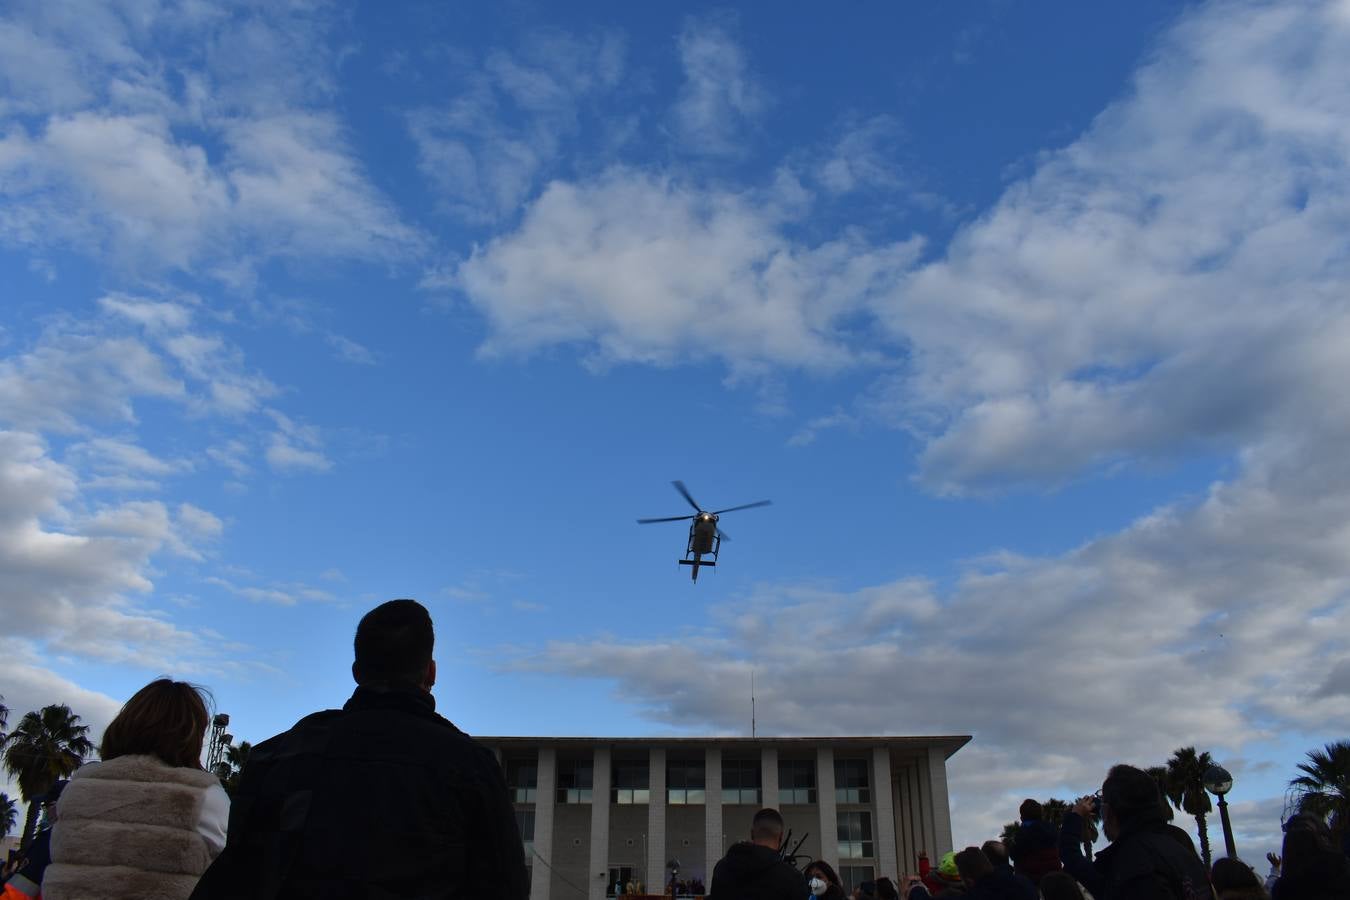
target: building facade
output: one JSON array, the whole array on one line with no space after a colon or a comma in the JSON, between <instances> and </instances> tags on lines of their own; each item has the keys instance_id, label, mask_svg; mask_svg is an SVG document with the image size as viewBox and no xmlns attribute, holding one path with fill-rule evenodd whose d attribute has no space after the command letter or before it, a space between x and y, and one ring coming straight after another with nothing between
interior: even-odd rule
<instances>
[{"instance_id":1,"label":"building facade","mask_svg":"<svg viewBox=\"0 0 1350 900\"><path fill-rule=\"evenodd\" d=\"M837 869L847 886L882 875L894 878L915 870L921 849L934 859L952 848L945 761L969 740L969 736L922 737L752 738L672 738L664 739L499 737L477 738L501 759L531 868L532 900L600 900L631 881L643 884L647 893L660 894L672 877L670 862L679 862L678 880L709 883L713 867L732 843L748 839L752 815L763 806L776 807L783 815L802 861L821 857Z\"/></svg>"}]
</instances>

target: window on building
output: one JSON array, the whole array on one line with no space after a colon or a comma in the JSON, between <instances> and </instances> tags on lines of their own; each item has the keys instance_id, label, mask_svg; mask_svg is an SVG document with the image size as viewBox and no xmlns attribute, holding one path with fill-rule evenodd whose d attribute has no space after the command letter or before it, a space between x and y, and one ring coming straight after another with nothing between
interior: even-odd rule
<instances>
[{"instance_id":1,"label":"window on building","mask_svg":"<svg viewBox=\"0 0 1350 900\"><path fill-rule=\"evenodd\" d=\"M535 812L531 810L516 810L516 821L523 841L526 858L531 859L533 855L533 850L535 823Z\"/></svg>"},{"instance_id":2,"label":"window on building","mask_svg":"<svg viewBox=\"0 0 1350 900\"><path fill-rule=\"evenodd\" d=\"M505 767L505 776L508 788L515 803L532 803L536 802L537 768L536 760L530 759L512 759L508 758Z\"/></svg>"},{"instance_id":3,"label":"window on building","mask_svg":"<svg viewBox=\"0 0 1350 900\"><path fill-rule=\"evenodd\" d=\"M855 859L872 858L874 854L874 845L872 837L870 812L860 811L843 811L837 813L838 851L839 859Z\"/></svg>"},{"instance_id":4,"label":"window on building","mask_svg":"<svg viewBox=\"0 0 1350 900\"><path fill-rule=\"evenodd\" d=\"M591 760L560 760L558 765L557 800L558 804L583 804L592 802L593 774L593 765Z\"/></svg>"},{"instance_id":5,"label":"window on building","mask_svg":"<svg viewBox=\"0 0 1350 900\"><path fill-rule=\"evenodd\" d=\"M868 764L866 759L835 759L836 802L847 804L870 804L870 794L868 778Z\"/></svg>"},{"instance_id":6,"label":"window on building","mask_svg":"<svg viewBox=\"0 0 1350 900\"><path fill-rule=\"evenodd\" d=\"M759 805L761 786L760 764L758 760L724 760L722 766L722 803L730 805Z\"/></svg>"},{"instance_id":7,"label":"window on building","mask_svg":"<svg viewBox=\"0 0 1350 900\"><path fill-rule=\"evenodd\" d=\"M615 761L613 768L613 787L611 793L612 802L616 804L646 804L650 802L648 765L646 761Z\"/></svg>"},{"instance_id":8,"label":"window on building","mask_svg":"<svg viewBox=\"0 0 1350 900\"><path fill-rule=\"evenodd\" d=\"M816 802L815 762L811 760L779 760L779 796L778 801L780 805L799 804L810 804Z\"/></svg>"},{"instance_id":9,"label":"window on building","mask_svg":"<svg viewBox=\"0 0 1350 900\"><path fill-rule=\"evenodd\" d=\"M845 893L851 895L854 889L866 881L874 881L874 868L870 866L841 866L838 871Z\"/></svg>"},{"instance_id":10,"label":"window on building","mask_svg":"<svg viewBox=\"0 0 1350 900\"><path fill-rule=\"evenodd\" d=\"M706 801L704 760L671 760L667 766L667 802L672 805L702 804Z\"/></svg>"}]
</instances>

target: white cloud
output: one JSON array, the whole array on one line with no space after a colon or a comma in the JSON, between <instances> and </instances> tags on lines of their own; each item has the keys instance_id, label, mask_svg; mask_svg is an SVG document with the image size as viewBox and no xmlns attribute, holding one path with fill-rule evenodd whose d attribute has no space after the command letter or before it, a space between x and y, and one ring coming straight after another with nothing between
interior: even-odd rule
<instances>
[{"instance_id":1,"label":"white cloud","mask_svg":"<svg viewBox=\"0 0 1350 900\"><path fill-rule=\"evenodd\" d=\"M781 230L783 209L775 200L694 187L629 170L615 168L595 181L577 185L555 182L529 208L519 229L479 248L458 267L452 282L487 316L491 329L484 353L524 353L549 344L572 343L591 349L594 361L668 364L687 358L721 358L735 369L773 364L818 369L838 368L869 358L869 350L851 345L840 320L863 307L913 263L919 249L916 241L871 248L848 232L830 242L810 247L786 238Z\"/></svg>"},{"instance_id":2,"label":"white cloud","mask_svg":"<svg viewBox=\"0 0 1350 900\"><path fill-rule=\"evenodd\" d=\"M188 391L182 381L170 374L164 360L138 339L125 336L106 336L86 328L52 331L32 351L0 360L0 419L21 427L43 428L65 433L78 432L81 418L87 417L123 423L134 423L133 397L183 398Z\"/></svg>"},{"instance_id":3,"label":"white cloud","mask_svg":"<svg viewBox=\"0 0 1350 900\"><path fill-rule=\"evenodd\" d=\"M93 474L84 481L85 488L104 488L122 490L156 490L163 479L190 471L192 467L190 460L178 459L167 460L155 456L133 441L107 437L98 437L69 446L65 457L82 471Z\"/></svg>"},{"instance_id":4,"label":"white cloud","mask_svg":"<svg viewBox=\"0 0 1350 900\"><path fill-rule=\"evenodd\" d=\"M182 331L188 328L192 320L192 311L181 303L151 300L124 294L111 294L99 299L99 306L106 311L122 317L152 332L173 331Z\"/></svg>"},{"instance_id":5,"label":"white cloud","mask_svg":"<svg viewBox=\"0 0 1350 900\"><path fill-rule=\"evenodd\" d=\"M357 365L375 365L377 360L374 354L366 347L348 338L331 332L324 339L335 352L340 360Z\"/></svg>"},{"instance_id":6,"label":"white cloud","mask_svg":"<svg viewBox=\"0 0 1350 900\"><path fill-rule=\"evenodd\" d=\"M855 429L859 426L859 419L854 415L841 410L837 410L829 414L812 419L808 422L788 439L788 446L806 446L815 442L820 433L827 430L841 427Z\"/></svg>"},{"instance_id":7,"label":"white cloud","mask_svg":"<svg viewBox=\"0 0 1350 900\"><path fill-rule=\"evenodd\" d=\"M217 576L209 576L203 581L255 603L267 603L284 606L293 606L303 600L318 602L330 602L335 599L334 595L330 592L301 583L276 583L264 585L242 585L230 580Z\"/></svg>"},{"instance_id":8,"label":"white cloud","mask_svg":"<svg viewBox=\"0 0 1350 900\"><path fill-rule=\"evenodd\" d=\"M322 435L316 427L297 422L276 410L269 410L269 414L277 427L270 437L268 446L264 454L266 460L275 471L326 471L332 467L332 462L322 453Z\"/></svg>"},{"instance_id":9,"label":"white cloud","mask_svg":"<svg viewBox=\"0 0 1350 900\"><path fill-rule=\"evenodd\" d=\"M748 126L753 125L768 105L767 95L751 71L742 48L730 34L726 22L715 18L688 19L678 38L678 49L685 79L672 113L676 133L690 151L712 155L741 155L745 153Z\"/></svg>"},{"instance_id":10,"label":"white cloud","mask_svg":"<svg viewBox=\"0 0 1350 900\"><path fill-rule=\"evenodd\" d=\"M138 9L113 5L77 12L34 6L16 9L0 20L0 77L13 91L0 105L0 238L33 250L72 245L130 271L184 270L205 272L229 283L248 285L256 262L279 256L399 261L419 254L425 240L372 184L351 149L330 103L336 59L326 41L332 20L320 4L261 10L213 10L192 4Z\"/></svg>"},{"instance_id":11,"label":"white cloud","mask_svg":"<svg viewBox=\"0 0 1350 900\"><path fill-rule=\"evenodd\" d=\"M904 184L894 147L901 140L902 132L898 121L890 115L878 115L863 121L848 124L814 174L817 180L831 193L842 194L860 190L888 191L897 189Z\"/></svg>"},{"instance_id":12,"label":"white cloud","mask_svg":"<svg viewBox=\"0 0 1350 900\"><path fill-rule=\"evenodd\" d=\"M162 502L131 501L84 511L79 504L78 478L73 470L52 460L39 436L21 431L0 431L0 609L4 609L7 632L14 638L40 640L57 650L108 661L136 661L146 665L166 662L195 644L195 637L138 609L128 598L153 589L147 573L150 559L163 548L190 548L189 536L180 534Z\"/></svg>"},{"instance_id":13,"label":"white cloud","mask_svg":"<svg viewBox=\"0 0 1350 900\"><path fill-rule=\"evenodd\" d=\"M252 470L246 461L250 454L249 448L243 441L236 439L231 439L220 445L209 447L205 452L207 457L217 464L226 469L236 478L243 478L251 474Z\"/></svg>"},{"instance_id":14,"label":"white cloud","mask_svg":"<svg viewBox=\"0 0 1350 900\"><path fill-rule=\"evenodd\" d=\"M176 520L179 527L188 534L198 539L206 540L218 538L223 532L224 524L218 517L208 511L189 503L181 503L178 508Z\"/></svg>"},{"instance_id":15,"label":"white cloud","mask_svg":"<svg viewBox=\"0 0 1350 900\"><path fill-rule=\"evenodd\" d=\"M418 109L408 116L409 132L418 146L420 170L439 191L449 212L471 222L491 222L514 215L528 196L538 187L541 177L558 162L565 143L580 133L583 110L618 87L625 68L625 43L615 32L578 36L552 30L531 35L514 54L498 49L487 53L480 66L464 74L465 88L445 105Z\"/></svg>"},{"instance_id":16,"label":"white cloud","mask_svg":"<svg viewBox=\"0 0 1350 900\"><path fill-rule=\"evenodd\" d=\"M1343 225L1350 206L1350 94L1350 26L1323 3L1277 5L1231 2L1212 4L1185 15L1135 77L1132 93L1107 109L1080 139L1043 160L1033 176L1013 186L995 207L956 236L943 260L912 273L877 310L894 335L912 348L911 371L894 387L888 411L928 441L921 460L923 481L937 490L957 491L1001 486L1013 481L1052 482L1119 459L1163 457L1196 449L1228 449L1277 431L1299 431L1325 417L1346 416L1346 343L1350 338Z\"/></svg>"}]
</instances>

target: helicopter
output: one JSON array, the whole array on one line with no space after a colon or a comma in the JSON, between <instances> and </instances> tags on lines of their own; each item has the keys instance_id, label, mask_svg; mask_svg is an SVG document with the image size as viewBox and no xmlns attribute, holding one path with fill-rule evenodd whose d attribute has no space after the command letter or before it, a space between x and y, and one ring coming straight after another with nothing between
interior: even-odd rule
<instances>
[{"instance_id":1,"label":"helicopter","mask_svg":"<svg viewBox=\"0 0 1350 900\"><path fill-rule=\"evenodd\" d=\"M729 538L718 526L719 517L724 513L769 505L771 501L765 500L715 511L706 511L696 502L682 481L676 480L671 483L696 512L692 515L673 517L638 519L638 524L647 524L691 520L688 543L685 558L680 560L678 564L692 566L691 579L696 583L700 566L715 566L722 540ZM712 561L703 559L710 554Z\"/></svg>"}]
</instances>

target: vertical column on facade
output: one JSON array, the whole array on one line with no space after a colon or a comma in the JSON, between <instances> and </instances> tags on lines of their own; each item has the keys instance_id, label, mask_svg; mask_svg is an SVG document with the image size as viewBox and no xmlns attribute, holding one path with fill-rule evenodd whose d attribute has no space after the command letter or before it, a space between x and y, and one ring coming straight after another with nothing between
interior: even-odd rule
<instances>
[{"instance_id":1,"label":"vertical column on facade","mask_svg":"<svg viewBox=\"0 0 1350 900\"><path fill-rule=\"evenodd\" d=\"M952 842L949 800L945 764L946 755L940 747L928 747L928 778L930 789L935 844L940 848L936 851L939 856L953 849Z\"/></svg>"},{"instance_id":2,"label":"vertical column on facade","mask_svg":"<svg viewBox=\"0 0 1350 900\"><path fill-rule=\"evenodd\" d=\"M930 775L930 762L926 754L918 762L916 769L918 812L922 830L927 844L927 851L934 865L946 851L941 848L935 828L935 817L933 808L932 785Z\"/></svg>"},{"instance_id":3,"label":"vertical column on facade","mask_svg":"<svg viewBox=\"0 0 1350 900\"><path fill-rule=\"evenodd\" d=\"M553 862L553 824L556 793L556 750L552 747L540 747L537 757L534 846L537 857L532 861L531 900L548 900L552 874L550 867Z\"/></svg>"},{"instance_id":4,"label":"vertical column on facade","mask_svg":"<svg viewBox=\"0 0 1350 900\"><path fill-rule=\"evenodd\" d=\"M905 807L910 823L910 831L916 847L916 857L919 850L926 852L933 861L933 846L929 833L925 827L922 807L920 781L918 776L919 768L917 763L912 763L904 772L906 791Z\"/></svg>"},{"instance_id":5,"label":"vertical column on facade","mask_svg":"<svg viewBox=\"0 0 1350 900\"><path fill-rule=\"evenodd\" d=\"M710 886L712 873L716 862L721 858L723 826L722 807L722 753L719 747L708 747L705 752L705 885Z\"/></svg>"},{"instance_id":6,"label":"vertical column on facade","mask_svg":"<svg viewBox=\"0 0 1350 900\"><path fill-rule=\"evenodd\" d=\"M838 852L838 830L833 747L824 746L817 749L817 773L816 777L820 827L820 857L837 869L839 865Z\"/></svg>"},{"instance_id":7,"label":"vertical column on facade","mask_svg":"<svg viewBox=\"0 0 1350 900\"><path fill-rule=\"evenodd\" d=\"M652 747L649 754L649 813L645 883L648 894L662 894L665 879L666 845L666 752L664 747Z\"/></svg>"},{"instance_id":8,"label":"vertical column on facade","mask_svg":"<svg viewBox=\"0 0 1350 900\"><path fill-rule=\"evenodd\" d=\"M872 793L875 804L876 830L875 836L878 874L894 878L904 876L897 865L898 855L896 837L896 820L891 781L891 755L888 747L878 747L873 750L872 769L873 782Z\"/></svg>"},{"instance_id":9,"label":"vertical column on facade","mask_svg":"<svg viewBox=\"0 0 1350 900\"><path fill-rule=\"evenodd\" d=\"M911 819L908 812L905 784L906 770L902 768L895 773L892 785L892 801L898 825L898 854L900 862L897 874L903 877L907 872L917 872L916 858L917 850L911 831Z\"/></svg>"},{"instance_id":10,"label":"vertical column on facade","mask_svg":"<svg viewBox=\"0 0 1350 900\"><path fill-rule=\"evenodd\" d=\"M773 747L764 747L761 752L761 807L779 808L778 756L777 749ZM734 840L742 840L746 837L738 835Z\"/></svg>"},{"instance_id":11,"label":"vertical column on facade","mask_svg":"<svg viewBox=\"0 0 1350 900\"><path fill-rule=\"evenodd\" d=\"M589 900L603 900L606 896L608 875L610 791L612 766L610 748L606 744L595 747L593 758L589 879L588 886ZM604 878L597 877L597 873L604 873Z\"/></svg>"}]
</instances>

